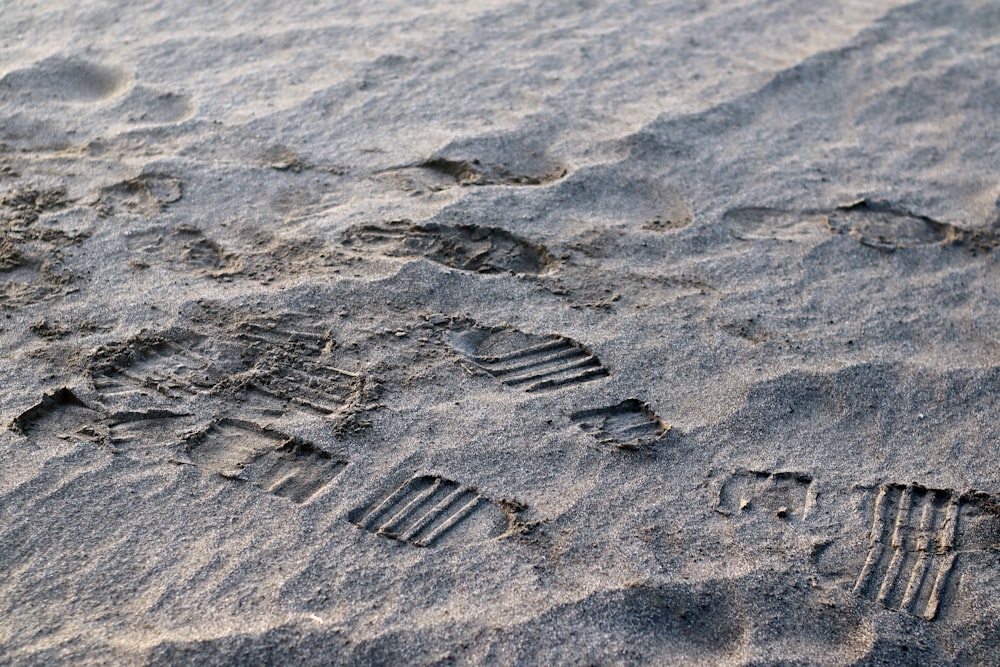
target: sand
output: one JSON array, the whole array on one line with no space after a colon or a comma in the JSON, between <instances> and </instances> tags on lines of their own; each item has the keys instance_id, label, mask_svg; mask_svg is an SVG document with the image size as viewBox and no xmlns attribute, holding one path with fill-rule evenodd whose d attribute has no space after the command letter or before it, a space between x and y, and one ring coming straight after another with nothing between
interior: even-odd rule
<instances>
[{"instance_id":1,"label":"sand","mask_svg":"<svg viewBox=\"0 0 1000 667\"><path fill-rule=\"evenodd\" d=\"M3 5L0 41L0 664L652 664L705 665L1000 664L1000 475L998 469L1000 166L1000 6L979 0L609 3L110 3L12 2Z\"/></svg>"}]
</instances>

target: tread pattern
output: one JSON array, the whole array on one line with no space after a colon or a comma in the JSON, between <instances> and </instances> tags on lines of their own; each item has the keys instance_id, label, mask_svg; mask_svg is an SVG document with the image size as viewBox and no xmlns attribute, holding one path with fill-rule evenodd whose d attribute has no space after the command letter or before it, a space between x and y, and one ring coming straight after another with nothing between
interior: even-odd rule
<instances>
[{"instance_id":1,"label":"tread pattern","mask_svg":"<svg viewBox=\"0 0 1000 667\"><path fill-rule=\"evenodd\" d=\"M608 376L609 371L595 354L584 345L564 336L530 334L507 328L495 329L474 329L458 333L452 340L452 344L464 357L507 385L530 393L572 386Z\"/></svg>"},{"instance_id":2,"label":"tread pattern","mask_svg":"<svg viewBox=\"0 0 1000 667\"><path fill-rule=\"evenodd\" d=\"M880 488L875 501L868 555L854 587L855 594L878 602L887 608L921 616L928 620L934 619L941 605L950 573L954 567L957 554L955 547L960 511L960 498L953 491L928 489L914 485L889 484Z\"/></svg>"},{"instance_id":3,"label":"tread pattern","mask_svg":"<svg viewBox=\"0 0 1000 667\"><path fill-rule=\"evenodd\" d=\"M352 513L348 518L352 523L374 534L422 547L433 545L471 518L475 514L484 510L489 503L475 490L438 476L428 475L416 475L384 494L366 507Z\"/></svg>"},{"instance_id":4,"label":"tread pattern","mask_svg":"<svg viewBox=\"0 0 1000 667\"><path fill-rule=\"evenodd\" d=\"M657 416L648 404L633 398L622 401L616 405L575 412L569 418L602 443L609 443L624 449L636 449L651 444L660 438L670 427Z\"/></svg>"},{"instance_id":5,"label":"tread pattern","mask_svg":"<svg viewBox=\"0 0 1000 667\"><path fill-rule=\"evenodd\" d=\"M224 419L214 423L206 430L190 439L187 446L188 455L195 464L217 472L224 477L250 482L267 492L300 504L309 501L346 467L347 463L333 458L327 453L307 443L242 420Z\"/></svg>"}]
</instances>

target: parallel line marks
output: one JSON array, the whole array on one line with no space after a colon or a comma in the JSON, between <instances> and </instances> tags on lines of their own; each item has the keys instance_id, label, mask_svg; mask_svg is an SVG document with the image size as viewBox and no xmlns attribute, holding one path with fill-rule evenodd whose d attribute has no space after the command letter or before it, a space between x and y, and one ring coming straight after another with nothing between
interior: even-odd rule
<instances>
[{"instance_id":1,"label":"parallel line marks","mask_svg":"<svg viewBox=\"0 0 1000 667\"><path fill-rule=\"evenodd\" d=\"M854 587L855 594L875 600L887 608L917 615L931 621L938 613L947 584L947 578L956 560L955 539L959 519L961 498L953 491L929 489L914 485L889 484L881 487L875 499L868 554Z\"/></svg>"},{"instance_id":2,"label":"parallel line marks","mask_svg":"<svg viewBox=\"0 0 1000 667\"><path fill-rule=\"evenodd\" d=\"M371 506L353 512L347 517L351 522L371 533L417 546L430 546L469 518L476 509L483 506L480 494L453 481L430 475L417 475L392 489L387 495L374 501Z\"/></svg>"}]
</instances>

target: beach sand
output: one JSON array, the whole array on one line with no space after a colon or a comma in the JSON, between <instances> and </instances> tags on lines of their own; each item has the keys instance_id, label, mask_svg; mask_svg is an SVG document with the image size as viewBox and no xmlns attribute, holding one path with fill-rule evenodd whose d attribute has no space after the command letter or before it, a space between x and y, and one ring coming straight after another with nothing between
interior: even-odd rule
<instances>
[{"instance_id":1,"label":"beach sand","mask_svg":"<svg viewBox=\"0 0 1000 667\"><path fill-rule=\"evenodd\" d=\"M973 0L612 2L497 3L14 2L4 5L0 31L0 664L492 664L811 665L1000 664L1000 478L998 467L1000 167L1000 5Z\"/></svg>"}]
</instances>

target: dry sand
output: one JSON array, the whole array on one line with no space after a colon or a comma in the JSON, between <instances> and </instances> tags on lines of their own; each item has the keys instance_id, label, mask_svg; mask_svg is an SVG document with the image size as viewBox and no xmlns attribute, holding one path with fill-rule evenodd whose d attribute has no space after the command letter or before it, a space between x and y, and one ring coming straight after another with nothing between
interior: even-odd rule
<instances>
[{"instance_id":1,"label":"dry sand","mask_svg":"<svg viewBox=\"0 0 1000 667\"><path fill-rule=\"evenodd\" d=\"M0 11L0 664L1000 664L1000 475L998 469L1000 166L1000 4L975 0L771 1L472 3L122 3L13 0Z\"/></svg>"}]
</instances>

